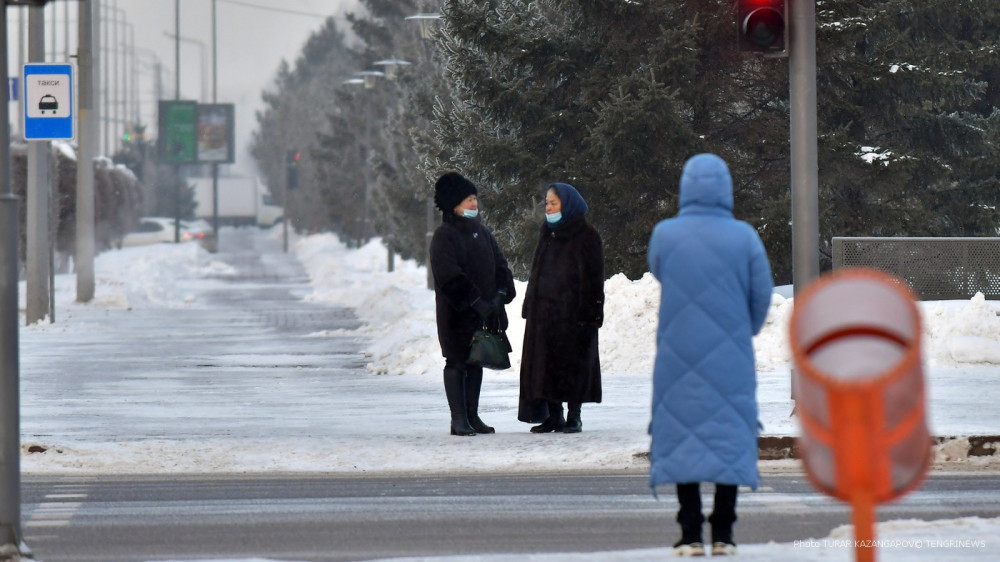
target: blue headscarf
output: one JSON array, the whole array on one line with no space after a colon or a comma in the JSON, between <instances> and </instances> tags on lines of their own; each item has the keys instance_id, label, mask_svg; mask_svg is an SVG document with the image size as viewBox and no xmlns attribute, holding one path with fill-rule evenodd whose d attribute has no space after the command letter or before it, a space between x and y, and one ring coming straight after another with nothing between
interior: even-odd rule
<instances>
[{"instance_id":1,"label":"blue headscarf","mask_svg":"<svg viewBox=\"0 0 1000 562\"><path fill-rule=\"evenodd\" d=\"M561 209L562 217L557 223L546 223L549 228L556 229L562 226L569 220L575 217L584 215L588 212L589 208L586 202L576 188L569 184L556 182L551 184L546 188L546 192L554 187L561 202Z\"/></svg>"}]
</instances>

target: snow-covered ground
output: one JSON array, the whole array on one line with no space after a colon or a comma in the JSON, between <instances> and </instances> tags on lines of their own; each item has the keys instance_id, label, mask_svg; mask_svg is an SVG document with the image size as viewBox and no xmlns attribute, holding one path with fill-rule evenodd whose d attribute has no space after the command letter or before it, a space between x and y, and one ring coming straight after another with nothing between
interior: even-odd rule
<instances>
[{"instance_id":1,"label":"snow-covered ground","mask_svg":"<svg viewBox=\"0 0 1000 562\"><path fill-rule=\"evenodd\" d=\"M361 377L356 396L329 397L342 403L363 402L372 392L401 387L408 391L387 395L402 402L388 405L409 415L409 431L385 440L366 439L369 434L387 434L386 420L360 417L352 421L357 436L337 435L338 443L355 452L351 459L339 459L327 450L309 454L310 443L280 459L273 458L274 440L266 438L191 443L152 441L124 448L69 431L58 407L32 400L29 383L22 389L22 427L46 426L47 446L66 446L60 460L50 455L24 454L21 467L27 473L218 471L444 472L470 470L492 471L643 468L645 461L634 454L645 451L659 286L649 275L633 282L618 274L606 282L606 322L600 333L605 403L584 406L584 434L554 438L529 434L527 425L516 422L519 346L523 333L520 296L509 307L513 369L487 373L481 404L484 419L497 428L498 435L459 439L446 435L447 415L440 379L442 363L436 338L432 292L426 289L426 269L397 258L395 272L386 272L386 251L377 240L361 249L349 249L331 234L292 238L292 248L310 274L312 292L306 300L352 307L365 325L352 332L311 334L316 338L350 335L364 341L369 373ZM1000 435L997 399L1000 395L1000 303L975 298L965 301L919 303L924 319L924 361L928 390L928 421L932 434L943 436ZM89 326L74 326L73 310L199 307L198 292L217 286L230 268L194 244L168 244L105 252L96 259L96 297L90 304L75 304L75 277L63 274L56 277L56 322L22 327L21 357L44 356L46 341L88 337ZM1000 521L968 518L934 522L898 521L879 524L880 560L996 559ZM754 341L758 362L760 415L765 435L797 435L798 427L791 413L787 327L793 300L775 295L765 329ZM738 560L852 560L850 527L833 530L830 536L798 544L741 545ZM467 557L463 560L651 560L664 558L668 550L658 549L608 554ZM1000 455L968 457L967 442L960 439L936 450L936 462L992 470L1000 467ZM275 386L276 399L260 405L255 415L280 417L281 411L268 412L269 405L300 401L301 396ZM118 389L122 392L159 393L154 380L146 380L144 385ZM183 457L196 458L196 468ZM280 228L268 235L279 239ZM778 467L795 461L776 461ZM451 454L460 446L464 455Z\"/></svg>"}]
</instances>

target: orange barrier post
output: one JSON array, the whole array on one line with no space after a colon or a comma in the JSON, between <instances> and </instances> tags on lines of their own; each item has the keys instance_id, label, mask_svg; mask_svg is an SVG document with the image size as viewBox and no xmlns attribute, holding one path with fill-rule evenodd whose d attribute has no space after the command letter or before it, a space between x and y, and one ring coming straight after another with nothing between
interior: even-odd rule
<instances>
[{"instance_id":1,"label":"orange barrier post","mask_svg":"<svg viewBox=\"0 0 1000 562\"><path fill-rule=\"evenodd\" d=\"M914 297L902 280L878 271L858 268L825 275L796 296L788 334L795 364L796 407L802 430L798 442L799 454L811 482L820 490L852 505L857 561L873 562L875 554L875 511L877 504L900 497L919 485L930 463L932 442L925 421L925 396L921 357L921 321Z\"/></svg>"}]
</instances>

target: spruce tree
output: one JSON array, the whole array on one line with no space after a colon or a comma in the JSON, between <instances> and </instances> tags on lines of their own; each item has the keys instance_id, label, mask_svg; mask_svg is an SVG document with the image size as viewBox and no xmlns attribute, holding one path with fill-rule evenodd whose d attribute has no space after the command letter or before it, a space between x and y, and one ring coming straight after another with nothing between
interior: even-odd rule
<instances>
[{"instance_id":1,"label":"spruce tree","mask_svg":"<svg viewBox=\"0 0 1000 562\"><path fill-rule=\"evenodd\" d=\"M787 108L775 99L774 89L788 88L774 64L748 70L734 47L734 12L725 0L623 2L498 0L491 2L452 0L444 5L446 20L441 42L455 99L439 108L439 144L453 148L451 164L487 186L488 216L507 242L515 268L524 273L535 239L542 191L548 182L565 181L578 187L591 205L593 221L604 237L608 272L623 272L634 279L646 271L645 255L649 234L657 221L675 214L679 171L685 159L696 152L711 151L726 157L742 179L737 186L738 216L756 223L764 220L759 211L769 183L787 168L787 127L772 125Z\"/></svg>"},{"instance_id":2,"label":"spruce tree","mask_svg":"<svg viewBox=\"0 0 1000 562\"><path fill-rule=\"evenodd\" d=\"M969 0L943 3L933 0L890 0L862 3L841 0L826 3L820 12L818 76L820 137L821 239L826 246L832 236L954 236L994 234L998 225L995 209L997 187L995 174L983 162L997 162L995 101L984 100L990 86L982 74L997 67L993 53L997 46L997 9L986 2Z\"/></svg>"}]
</instances>

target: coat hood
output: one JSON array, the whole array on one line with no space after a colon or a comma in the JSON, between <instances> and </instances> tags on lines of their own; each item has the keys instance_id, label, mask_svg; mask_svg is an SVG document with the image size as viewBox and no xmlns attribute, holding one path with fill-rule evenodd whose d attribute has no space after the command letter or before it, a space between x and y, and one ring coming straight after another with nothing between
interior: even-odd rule
<instances>
[{"instance_id":1,"label":"coat hood","mask_svg":"<svg viewBox=\"0 0 1000 562\"><path fill-rule=\"evenodd\" d=\"M560 221L553 226L557 228L575 217L584 215L588 212L589 207L582 196L575 187L569 184L556 182L549 185L546 190L554 188L561 202L561 209L562 217Z\"/></svg>"},{"instance_id":2,"label":"coat hood","mask_svg":"<svg viewBox=\"0 0 1000 562\"><path fill-rule=\"evenodd\" d=\"M733 197L732 180L727 164L719 156L708 153L702 153L689 158L683 169L680 184L680 208L681 212L699 207L704 208L717 208L732 212L733 208Z\"/></svg>"}]
</instances>

